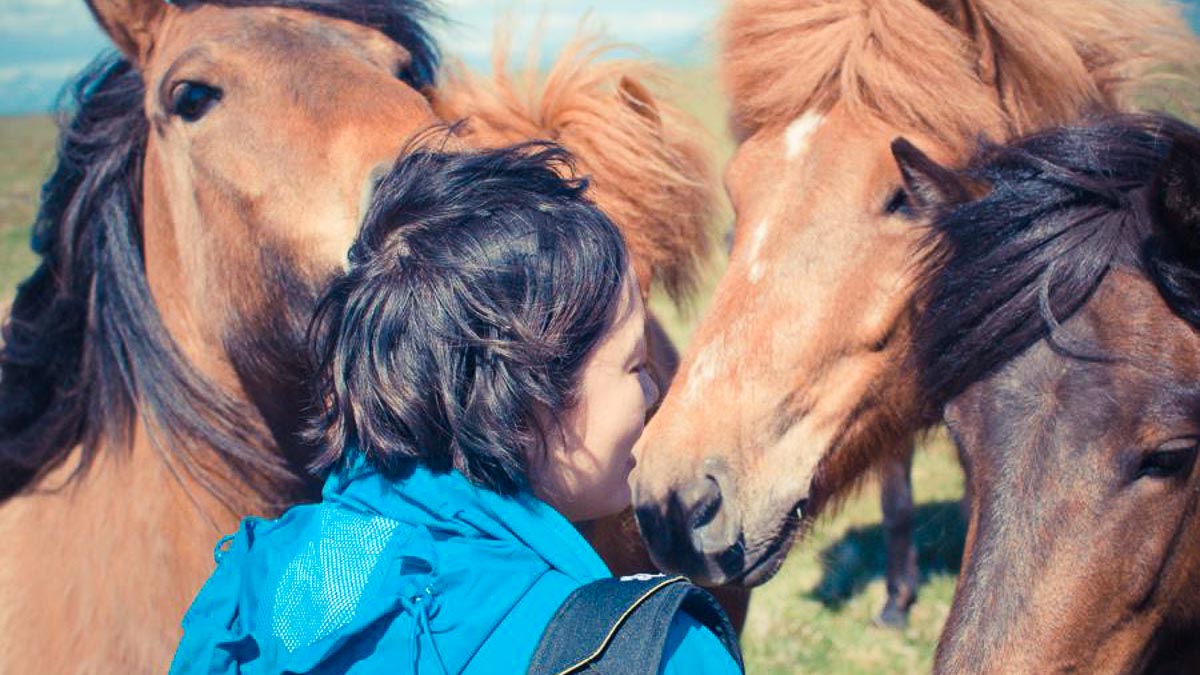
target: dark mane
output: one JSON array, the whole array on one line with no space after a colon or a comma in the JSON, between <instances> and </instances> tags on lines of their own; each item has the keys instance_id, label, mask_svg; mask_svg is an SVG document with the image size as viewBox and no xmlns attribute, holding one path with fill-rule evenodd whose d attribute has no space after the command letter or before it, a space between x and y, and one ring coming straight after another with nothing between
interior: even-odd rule
<instances>
[{"instance_id":1,"label":"dark mane","mask_svg":"<svg viewBox=\"0 0 1200 675\"><path fill-rule=\"evenodd\" d=\"M1195 144L1199 132L1183 123L1160 114L1103 117L1086 126L1052 129L1000 146L986 146L962 174L965 179L991 185L988 195L953 208L936 218L928 239L916 296L922 305L915 330L917 367L932 413L976 381L986 377L1039 340L1052 336L1055 326L1067 320L1084 305L1110 269L1119 266L1134 269L1152 279L1173 309L1194 324L1198 318L1193 270L1198 269L1185 253L1156 231L1146 194L1173 144L1184 138Z\"/></svg>"},{"instance_id":2,"label":"dark mane","mask_svg":"<svg viewBox=\"0 0 1200 675\"><path fill-rule=\"evenodd\" d=\"M141 200L143 159L148 127L143 111L144 87L137 68L117 54L104 54L86 68L59 101L62 118L56 166L43 188L31 244L41 264L20 286L0 336L0 502L31 486L37 478L63 463L77 444L82 452L73 476L89 468L101 446L126 447L136 421L142 421L172 470L188 473L230 505L238 495L215 479L215 469L196 460L196 450L210 446L247 486L277 503L291 499L303 481L274 450L274 439L244 407L194 370L165 329L146 280L142 246ZM176 5L269 6L288 7L353 21L379 30L409 49L414 61L401 78L416 88L432 87L440 60L435 44L420 21L436 16L425 0L177 0Z\"/></svg>"}]
</instances>

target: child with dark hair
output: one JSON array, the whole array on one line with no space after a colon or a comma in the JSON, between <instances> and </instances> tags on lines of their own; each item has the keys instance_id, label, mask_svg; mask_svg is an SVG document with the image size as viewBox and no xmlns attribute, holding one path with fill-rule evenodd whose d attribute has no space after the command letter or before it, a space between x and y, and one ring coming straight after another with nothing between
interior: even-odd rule
<instances>
[{"instance_id":1,"label":"child with dark hair","mask_svg":"<svg viewBox=\"0 0 1200 675\"><path fill-rule=\"evenodd\" d=\"M584 196L587 181L572 179L569 155L550 144L529 144L503 150L456 154L419 149L402 159L382 184L349 257L349 268L334 281L319 304L312 330L318 409L309 432L320 450L314 466L329 472L322 503L295 507L273 522L251 518L218 551L218 567L189 610L172 673L344 672L519 673L527 669L544 630L569 595L611 573L573 525L627 508L633 445L658 392L646 372L645 311L619 230ZM623 664L624 672L741 673L735 654L704 624L682 611L671 618L660 660Z\"/></svg>"}]
</instances>

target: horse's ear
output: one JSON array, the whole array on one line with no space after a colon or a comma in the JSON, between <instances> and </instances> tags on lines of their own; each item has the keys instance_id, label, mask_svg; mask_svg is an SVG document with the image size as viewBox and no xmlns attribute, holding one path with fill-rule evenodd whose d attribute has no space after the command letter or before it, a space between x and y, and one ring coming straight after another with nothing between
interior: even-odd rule
<instances>
[{"instance_id":1,"label":"horse's ear","mask_svg":"<svg viewBox=\"0 0 1200 675\"><path fill-rule=\"evenodd\" d=\"M627 76L622 76L618 85L618 94L623 102L633 110L656 126L661 126L661 114L652 94L647 90L645 86L635 79Z\"/></svg>"},{"instance_id":2,"label":"horse's ear","mask_svg":"<svg viewBox=\"0 0 1200 675\"><path fill-rule=\"evenodd\" d=\"M1157 225L1167 232L1173 241L1191 254L1200 253L1200 141L1189 139L1178 139L1160 168L1151 187L1149 198L1153 216Z\"/></svg>"},{"instance_id":3,"label":"horse's ear","mask_svg":"<svg viewBox=\"0 0 1200 675\"><path fill-rule=\"evenodd\" d=\"M919 212L937 212L964 202L971 198L970 186L953 171L940 165L903 137L894 140L891 145L893 155L914 208Z\"/></svg>"},{"instance_id":4,"label":"horse's ear","mask_svg":"<svg viewBox=\"0 0 1200 675\"><path fill-rule=\"evenodd\" d=\"M169 6L165 0L87 0L87 4L101 26L124 55L137 64L148 51L159 25Z\"/></svg>"},{"instance_id":5,"label":"horse's ear","mask_svg":"<svg viewBox=\"0 0 1200 675\"><path fill-rule=\"evenodd\" d=\"M994 86L996 80L997 62L997 54L992 41L992 32L989 28L984 17L975 0L922 0L925 5L962 32L972 46L977 58L976 68L981 80Z\"/></svg>"}]
</instances>

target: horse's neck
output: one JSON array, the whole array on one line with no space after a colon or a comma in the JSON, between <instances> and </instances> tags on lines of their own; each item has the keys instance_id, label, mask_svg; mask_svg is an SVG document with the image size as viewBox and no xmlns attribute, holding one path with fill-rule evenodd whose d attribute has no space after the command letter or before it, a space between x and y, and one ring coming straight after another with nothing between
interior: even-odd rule
<instances>
[{"instance_id":1,"label":"horse's neck","mask_svg":"<svg viewBox=\"0 0 1200 675\"><path fill-rule=\"evenodd\" d=\"M180 619L200 586L213 569L212 549L221 534L235 530L237 517L185 477L176 477L140 429L131 448L103 448L93 466L75 480L69 480L74 458L41 481L38 491L11 499L0 508L0 537L6 543L0 571L0 672L165 672L180 634Z\"/></svg>"}]
</instances>

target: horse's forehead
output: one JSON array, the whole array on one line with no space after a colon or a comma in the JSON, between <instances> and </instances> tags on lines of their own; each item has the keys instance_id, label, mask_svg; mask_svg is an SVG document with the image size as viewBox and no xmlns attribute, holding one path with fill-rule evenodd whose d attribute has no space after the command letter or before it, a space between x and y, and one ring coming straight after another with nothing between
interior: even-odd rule
<instances>
[{"instance_id":1,"label":"horse's forehead","mask_svg":"<svg viewBox=\"0 0 1200 675\"><path fill-rule=\"evenodd\" d=\"M1108 275L1087 305L1056 331L1053 346L1047 341L1040 341L988 379L969 390L963 398L973 400L981 416L968 423L975 433L985 433L977 444L1017 450L991 453L995 459L1007 458L1019 464L1021 450L1048 455L1056 453L1100 452L1102 448L1150 447L1174 436L1200 433L1196 425L1200 414L1200 335L1171 311L1150 281L1132 270L1116 269ZM1070 351L1104 358L1071 357Z\"/></svg>"},{"instance_id":2,"label":"horse's forehead","mask_svg":"<svg viewBox=\"0 0 1200 675\"><path fill-rule=\"evenodd\" d=\"M1166 385L1200 382L1200 332L1172 311L1155 285L1139 272L1123 268L1115 268L1104 280L1082 313L1093 322L1099 340L1104 348L1124 356L1120 366L1132 376Z\"/></svg>"},{"instance_id":3,"label":"horse's forehead","mask_svg":"<svg viewBox=\"0 0 1200 675\"><path fill-rule=\"evenodd\" d=\"M300 10L274 7L247 7L231 8L203 5L193 10L171 13L155 41L155 56L151 59L154 67L163 68L185 51L202 45L214 56L254 57L257 66L268 67L270 63L280 63L294 69L297 58L302 58L308 72L320 73L325 53L349 54L388 67L397 67L396 61L409 58L408 51L379 31L347 21Z\"/></svg>"},{"instance_id":4,"label":"horse's forehead","mask_svg":"<svg viewBox=\"0 0 1200 675\"><path fill-rule=\"evenodd\" d=\"M890 151L890 142L905 133L881 120L849 114L837 105L830 111L808 110L789 120L761 129L743 142L727 171L726 181L735 187L746 188L750 211L757 211L760 206L782 200L789 201L795 218L802 218L805 207L819 207L839 197L853 200L871 192L877 184L893 179L897 173Z\"/></svg>"}]
</instances>

